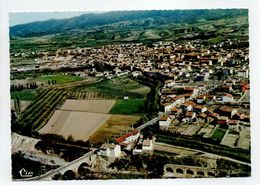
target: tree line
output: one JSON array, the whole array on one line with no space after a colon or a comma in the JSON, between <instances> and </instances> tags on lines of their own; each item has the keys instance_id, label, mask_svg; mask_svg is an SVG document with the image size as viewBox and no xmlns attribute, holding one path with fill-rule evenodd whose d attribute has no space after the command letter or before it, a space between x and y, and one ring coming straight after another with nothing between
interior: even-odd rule
<instances>
[{"instance_id":1,"label":"tree line","mask_svg":"<svg viewBox=\"0 0 260 185\"><path fill-rule=\"evenodd\" d=\"M21 91L25 89L34 89L38 88L38 84L37 86L36 82L33 83L21 84L16 85L12 84L10 88L11 92L16 91ZM43 82L41 85L43 86Z\"/></svg>"}]
</instances>

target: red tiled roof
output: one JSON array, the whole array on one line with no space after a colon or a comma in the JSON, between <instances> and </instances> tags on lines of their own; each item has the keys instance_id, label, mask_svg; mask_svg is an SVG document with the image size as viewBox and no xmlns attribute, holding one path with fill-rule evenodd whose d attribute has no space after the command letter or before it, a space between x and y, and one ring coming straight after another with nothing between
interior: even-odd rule
<instances>
[{"instance_id":1,"label":"red tiled roof","mask_svg":"<svg viewBox=\"0 0 260 185\"><path fill-rule=\"evenodd\" d=\"M226 96L232 98L234 97L230 94L228 93L223 96Z\"/></svg>"},{"instance_id":2,"label":"red tiled roof","mask_svg":"<svg viewBox=\"0 0 260 185\"><path fill-rule=\"evenodd\" d=\"M188 101L183 104L184 105L189 106L189 105L193 106L197 106L195 105L197 104L192 101Z\"/></svg>"},{"instance_id":3,"label":"red tiled roof","mask_svg":"<svg viewBox=\"0 0 260 185\"><path fill-rule=\"evenodd\" d=\"M229 107L223 106L219 108L221 111L226 112L231 112L233 109Z\"/></svg>"},{"instance_id":4,"label":"red tiled roof","mask_svg":"<svg viewBox=\"0 0 260 185\"><path fill-rule=\"evenodd\" d=\"M160 116L159 121L166 121L168 118L168 116L164 115L162 116Z\"/></svg>"},{"instance_id":5,"label":"red tiled roof","mask_svg":"<svg viewBox=\"0 0 260 185\"><path fill-rule=\"evenodd\" d=\"M212 117L218 118L217 117L220 115L216 113L211 113L207 116Z\"/></svg>"},{"instance_id":6,"label":"red tiled roof","mask_svg":"<svg viewBox=\"0 0 260 185\"><path fill-rule=\"evenodd\" d=\"M218 124L226 124L226 120L218 120Z\"/></svg>"},{"instance_id":7,"label":"red tiled roof","mask_svg":"<svg viewBox=\"0 0 260 185\"><path fill-rule=\"evenodd\" d=\"M228 120L228 124L235 125L239 123L239 121L237 120Z\"/></svg>"},{"instance_id":8,"label":"red tiled roof","mask_svg":"<svg viewBox=\"0 0 260 185\"><path fill-rule=\"evenodd\" d=\"M121 143L127 138L133 135L135 135L139 133L141 131L137 129L135 129L135 130L129 133L127 133L124 135L116 139L116 142Z\"/></svg>"},{"instance_id":9,"label":"red tiled roof","mask_svg":"<svg viewBox=\"0 0 260 185\"><path fill-rule=\"evenodd\" d=\"M184 115L187 117L192 117L194 113L192 112L188 112Z\"/></svg>"},{"instance_id":10,"label":"red tiled roof","mask_svg":"<svg viewBox=\"0 0 260 185\"><path fill-rule=\"evenodd\" d=\"M193 91L193 88L191 87L185 87L184 90L189 91Z\"/></svg>"},{"instance_id":11,"label":"red tiled roof","mask_svg":"<svg viewBox=\"0 0 260 185\"><path fill-rule=\"evenodd\" d=\"M178 109L175 107L174 107L170 109L172 110L170 111L174 112L178 112Z\"/></svg>"},{"instance_id":12,"label":"red tiled roof","mask_svg":"<svg viewBox=\"0 0 260 185\"><path fill-rule=\"evenodd\" d=\"M198 115L198 117L205 118L208 116L204 113L202 113Z\"/></svg>"}]
</instances>

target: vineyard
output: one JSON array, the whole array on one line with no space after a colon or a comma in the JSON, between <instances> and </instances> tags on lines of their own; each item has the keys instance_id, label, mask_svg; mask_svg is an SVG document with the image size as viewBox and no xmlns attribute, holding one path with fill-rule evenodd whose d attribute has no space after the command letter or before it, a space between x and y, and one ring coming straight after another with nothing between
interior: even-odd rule
<instances>
[{"instance_id":1,"label":"vineyard","mask_svg":"<svg viewBox=\"0 0 260 185\"><path fill-rule=\"evenodd\" d=\"M42 90L32 103L28 106L26 110L22 112L20 117L19 118L19 123L25 127L30 128L31 128L32 131L37 130L44 126L50 118L57 106L60 106L62 103L66 98L66 91L62 90L52 89L44 89L46 90Z\"/></svg>"},{"instance_id":2,"label":"vineyard","mask_svg":"<svg viewBox=\"0 0 260 185\"><path fill-rule=\"evenodd\" d=\"M68 98L71 99L84 99L88 100L95 99L123 99L124 97L139 98L143 98L144 96L138 93L133 92L123 91L112 89L114 90L104 90L103 92L99 91L82 91L84 90L79 91L69 92L68 94Z\"/></svg>"}]
</instances>

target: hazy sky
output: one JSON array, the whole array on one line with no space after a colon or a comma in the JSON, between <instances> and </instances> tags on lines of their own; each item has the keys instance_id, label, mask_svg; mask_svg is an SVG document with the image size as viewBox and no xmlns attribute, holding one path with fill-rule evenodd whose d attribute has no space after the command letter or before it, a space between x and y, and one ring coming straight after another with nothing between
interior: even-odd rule
<instances>
[{"instance_id":1,"label":"hazy sky","mask_svg":"<svg viewBox=\"0 0 260 185\"><path fill-rule=\"evenodd\" d=\"M88 13L94 13L92 12L48 12L44 13L34 12L28 12L26 13L10 13L9 16L9 22L10 26L32 22L37 21L41 21L51 19L59 19L68 18L81 15L81 14Z\"/></svg>"}]
</instances>

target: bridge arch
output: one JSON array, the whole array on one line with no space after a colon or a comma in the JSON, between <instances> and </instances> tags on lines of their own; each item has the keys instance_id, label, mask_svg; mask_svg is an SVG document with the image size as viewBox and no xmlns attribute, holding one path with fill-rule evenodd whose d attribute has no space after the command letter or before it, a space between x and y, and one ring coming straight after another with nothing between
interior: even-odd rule
<instances>
[{"instance_id":1,"label":"bridge arch","mask_svg":"<svg viewBox=\"0 0 260 185\"><path fill-rule=\"evenodd\" d=\"M185 171L181 168L176 168L176 173L183 174L184 172Z\"/></svg>"},{"instance_id":2,"label":"bridge arch","mask_svg":"<svg viewBox=\"0 0 260 185\"><path fill-rule=\"evenodd\" d=\"M67 170L63 175L63 179L66 180L72 180L76 178L76 175L74 171L72 170Z\"/></svg>"},{"instance_id":3,"label":"bridge arch","mask_svg":"<svg viewBox=\"0 0 260 185\"><path fill-rule=\"evenodd\" d=\"M194 175L194 171L190 169L187 169L186 173L190 175Z\"/></svg>"},{"instance_id":4,"label":"bridge arch","mask_svg":"<svg viewBox=\"0 0 260 185\"><path fill-rule=\"evenodd\" d=\"M88 163L84 162L80 164L77 170L77 174L81 176L85 175L87 173L91 171L89 169L90 165Z\"/></svg>"},{"instance_id":5,"label":"bridge arch","mask_svg":"<svg viewBox=\"0 0 260 185\"><path fill-rule=\"evenodd\" d=\"M200 171L202 170L198 171L197 170L197 175L202 176L206 175L205 174L204 171Z\"/></svg>"},{"instance_id":6,"label":"bridge arch","mask_svg":"<svg viewBox=\"0 0 260 185\"><path fill-rule=\"evenodd\" d=\"M214 177L216 174L213 172L210 171L206 174L210 177Z\"/></svg>"},{"instance_id":7,"label":"bridge arch","mask_svg":"<svg viewBox=\"0 0 260 185\"><path fill-rule=\"evenodd\" d=\"M166 170L168 173L174 173L174 169L170 167L167 167Z\"/></svg>"}]
</instances>

